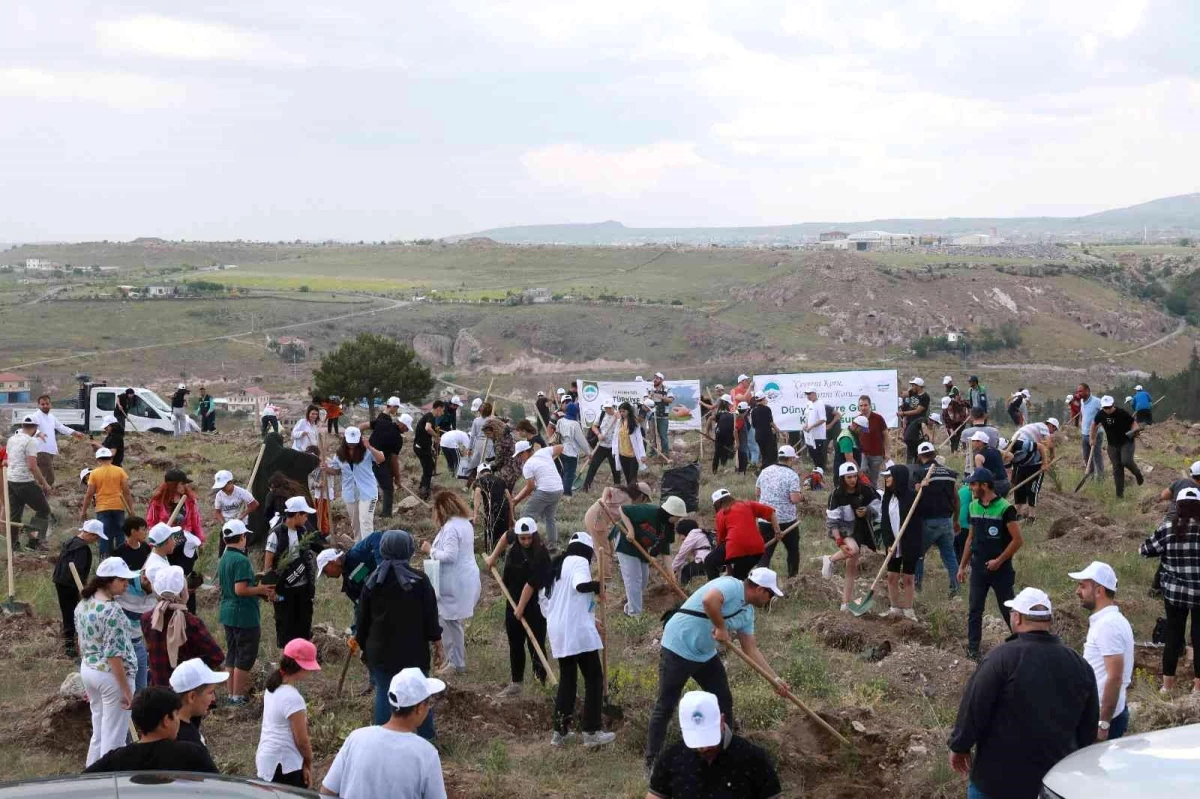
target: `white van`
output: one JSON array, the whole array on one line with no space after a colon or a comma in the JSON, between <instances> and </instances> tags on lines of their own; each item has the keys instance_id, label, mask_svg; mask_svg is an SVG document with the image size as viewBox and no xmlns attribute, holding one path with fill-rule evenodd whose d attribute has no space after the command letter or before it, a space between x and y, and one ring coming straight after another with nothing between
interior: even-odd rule
<instances>
[{"instance_id":1,"label":"white van","mask_svg":"<svg viewBox=\"0 0 1200 799\"><path fill-rule=\"evenodd\" d=\"M115 413L118 397L130 387L95 384L82 384L80 390L79 409L54 408L54 414L65 425L84 432L99 433L103 431L102 421L107 416ZM132 387L134 392L132 405L129 409L125 432L173 432L171 407L153 391L143 387ZM37 411L36 407L12 407L11 422L13 427L20 424L24 416Z\"/></svg>"}]
</instances>

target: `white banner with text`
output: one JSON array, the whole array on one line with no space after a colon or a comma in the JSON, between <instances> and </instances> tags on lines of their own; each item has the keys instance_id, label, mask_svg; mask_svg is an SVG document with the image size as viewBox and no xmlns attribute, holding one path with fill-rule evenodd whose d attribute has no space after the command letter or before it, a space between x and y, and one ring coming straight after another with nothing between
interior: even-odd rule
<instances>
[{"instance_id":1,"label":"white banner with text","mask_svg":"<svg viewBox=\"0 0 1200 799\"><path fill-rule=\"evenodd\" d=\"M821 372L767 375L754 375L754 390L766 394L778 430L797 431L803 428L808 406L806 391L815 390L820 400L841 413L846 424L859 412L859 398L864 395L870 398L874 411L884 417L889 427L896 427L898 420L898 376L896 370L858 370L854 371Z\"/></svg>"}]
</instances>

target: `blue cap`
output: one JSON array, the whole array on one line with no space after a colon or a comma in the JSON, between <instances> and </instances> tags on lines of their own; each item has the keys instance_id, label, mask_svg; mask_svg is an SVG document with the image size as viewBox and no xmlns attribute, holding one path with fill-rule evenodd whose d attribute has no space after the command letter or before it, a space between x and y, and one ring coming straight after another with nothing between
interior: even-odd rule
<instances>
[{"instance_id":1,"label":"blue cap","mask_svg":"<svg viewBox=\"0 0 1200 799\"><path fill-rule=\"evenodd\" d=\"M975 483L985 483L994 485L995 478L992 472L985 468L981 467L975 469L970 475L967 481L968 484Z\"/></svg>"}]
</instances>

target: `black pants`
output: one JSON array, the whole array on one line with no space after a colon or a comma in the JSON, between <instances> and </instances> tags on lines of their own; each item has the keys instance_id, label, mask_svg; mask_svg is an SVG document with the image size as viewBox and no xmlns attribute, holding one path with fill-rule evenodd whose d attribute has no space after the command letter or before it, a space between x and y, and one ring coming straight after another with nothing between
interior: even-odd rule
<instances>
[{"instance_id":1,"label":"black pants","mask_svg":"<svg viewBox=\"0 0 1200 799\"><path fill-rule=\"evenodd\" d=\"M1163 652L1163 676L1175 677L1177 663L1184 650L1185 630L1189 613L1191 617L1191 641L1194 653L1200 653L1200 607L1180 607L1165 603L1167 634ZM1200 678L1200 658L1195 658L1194 667L1195 677Z\"/></svg>"},{"instance_id":2,"label":"black pants","mask_svg":"<svg viewBox=\"0 0 1200 799\"><path fill-rule=\"evenodd\" d=\"M340 421L340 417L327 417L327 432L334 435L339 434Z\"/></svg>"},{"instance_id":3,"label":"black pants","mask_svg":"<svg viewBox=\"0 0 1200 799\"><path fill-rule=\"evenodd\" d=\"M1011 627L1009 610L1003 603L1014 598L1015 571L1010 562L1006 562L996 572L989 572L983 562L973 556L969 580L968 639L967 647L969 652L978 653L982 635L982 618L989 589L995 594L997 604L1005 623Z\"/></svg>"},{"instance_id":4,"label":"black pants","mask_svg":"<svg viewBox=\"0 0 1200 799\"><path fill-rule=\"evenodd\" d=\"M304 789L308 788L308 784L304 781L303 770L298 770L291 772L283 773L281 765L277 765L273 776L271 782L275 784L281 784L300 788Z\"/></svg>"},{"instance_id":5,"label":"black pants","mask_svg":"<svg viewBox=\"0 0 1200 799\"><path fill-rule=\"evenodd\" d=\"M460 455L458 448L440 447L446 462L449 473L452 478L456 478Z\"/></svg>"},{"instance_id":6,"label":"black pants","mask_svg":"<svg viewBox=\"0 0 1200 799\"><path fill-rule=\"evenodd\" d=\"M768 432L761 434L756 433L756 442L758 446L760 454L760 463L762 468L775 464L778 456L777 441L772 433Z\"/></svg>"},{"instance_id":7,"label":"black pants","mask_svg":"<svg viewBox=\"0 0 1200 799\"><path fill-rule=\"evenodd\" d=\"M639 467L637 459L633 457L620 456L621 469L627 486L636 486Z\"/></svg>"},{"instance_id":8,"label":"black pants","mask_svg":"<svg viewBox=\"0 0 1200 799\"><path fill-rule=\"evenodd\" d=\"M787 577L793 577L798 574L800 558L799 547L799 527L784 535L782 542L786 552ZM759 520L758 524L760 532L768 543L764 552L757 565L770 568L772 556L779 542L774 541L774 533L770 523ZM782 529L792 525L795 521L779 523Z\"/></svg>"},{"instance_id":9,"label":"black pants","mask_svg":"<svg viewBox=\"0 0 1200 799\"><path fill-rule=\"evenodd\" d=\"M1135 477L1140 486L1143 481L1143 476L1134 459L1135 446L1133 440L1129 440L1125 444L1118 446L1113 446L1110 441L1107 451L1112 469L1117 498L1123 497L1125 484L1125 477L1124 472L1127 468Z\"/></svg>"},{"instance_id":10,"label":"black pants","mask_svg":"<svg viewBox=\"0 0 1200 799\"><path fill-rule=\"evenodd\" d=\"M274 609L277 646L281 649L290 641L297 638L312 639L313 600L305 591L283 595L273 604Z\"/></svg>"},{"instance_id":11,"label":"black pants","mask_svg":"<svg viewBox=\"0 0 1200 799\"><path fill-rule=\"evenodd\" d=\"M577 671L583 675L585 687L583 720L580 729L586 733L593 733L600 730L603 695L603 673L599 649L571 656L558 658L560 680L556 697L554 719L555 730L561 733L568 732L574 715L577 689Z\"/></svg>"},{"instance_id":12,"label":"black pants","mask_svg":"<svg viewBox=\"0 0 1200 799\"><path fill-rule=\"evenodd\" d=\"M1140 426L1149 426L1153 424L1153 419L1152 410L1148 409L1135 411L1135 419Z\"/></svg>"},{"instance_id":13,"label":"black pants","mask_svg":"<svg viewBox=\"0 0 1200 799\"><path fill-rule=\"evenodd\" d=\"M732 698L726 673L719 657L715 656L701 663L683 658L666 648L660 650L658 695L650 717L644 756L647 763L652 763L658 756L663 746L671 719L675 714L684 688L689 679L694 679L701 689L716 695L720 710L724 714L726 724L735 729L732 708Z\"/></svg>"},{"instance_id":14,"label":"black pants","mask_svg":"<svg viewBox=\"0 0 1200 799\"><path fill-rule=\"evenodd\" d=\"M524 628L515 615L511 607L506 605L505 627L508 638L511 682L522 683L524 678L526 655L528 649L534 677L544 684L547 678L546 672ZM546 621L537 605L536 598L527 605L523 617L533 632L542 651L546 652ZM518 601L518 595L514 594L514 600Z\"/></svg>"},{"instance_id":15,"label":"black pants","mask_svg":"<svg viewBox=\"0 0 1200 799\"><path fill-rule=\"evenodd\" d=\"M26 505L34 510L34 515L26 529L30 531L30 540L37 538L38 532L44 536L48 528L50 519L50 509L46 496L39 485L35 482L10 482L8 484L11 520L14 523L21 523ZM17 549L15 540L13 546Z\"/></svg>"},{"instance_id":16,"label":"black pants","mask_svg":"<svg viewBox=\"0 0 1200 799\"><path fill-rule=\"evenodd\" d=\"M967 535L969 531L967 527L963 527L959 533L954 536L954 547L957 563L963 563L963 557Z\"/></svg>"},{"instance_id":17,"label":"black pants","mask_svg":"<svg viewBox=\"0 0 1200 799\"><path fill-rule=\"evenodd\" d=\"M433 475L436 464L436 457L434 453L427 449L419 449L414 447L415 452L421 465L422 473L420 485L420 492L423 497L428 497L430 492Z\"/></svg>"},{"instance_id":18,"label":"black pants","mask_svg":"<svg viewBox=\"0 0 1200 799\"><path fill-rule=\"evenodd\" d=\"M719 467L723 466L735 457L735 445L733 437L725 438L718 437L715 442L712 463L712 473L717 473Z\"/></svg>"},{"instance_id":19,"label":"black pants","mask_svg":"<svg viewBox=\"0 0 1200 799\"><path fill-rule=\"evenodd\" d=\"M70 653L76 652L77 646L77 634L74 619L74 611L80 599L80 593L74 585L66 586L55 583L56 591L62 619L62 631L66 650Z\"/></svg>"},{"instance_id":20,"label":"black pants","mask_svg":"<svg viewBox=\"0 0 1200 799\"><path fill-rule=\"evenodd\" d=\"M906 464L916 464L919 460L917 452L918 447L921 442L919 438L915 439L905 439L906 451Z\"/></svg>"},{"instance_id":21,"label":"black pants","mask_svg":"<svg viewBox=\"0 0 1200 799\"><path fill-rule=\"evenodd\" d=\"M372 468L379 490L380 516L390 518L393 514L394 490L394 481L389 462L386 457L382 463L373 463Z\"/></svg>"},{"instance_id":22,"label":"black pants","mask_svg":"<svg viewBox=\"0 0 1200 799\"><path fill-rule=\"evenodd\" d=\"M215 412L207 414L201 415L201 432L215 432Z\"/></svg>"},{"instance_id":23,"label":"black pants","mask_svg":"<svg viewBox=\"0 0 1200 799\"><path fill-rule=\"evenodd\" d=\"M582 488L585 492L590 490L593 481L602 464L607 463L611 471L613 484L618 486L621 482L621 476L613 459L611 447L597 446L592 455Z\"/></svg>"},{"instance_id":24,"label":"black pants","mask_svg":"<svg viewBox=\"0 0 1200 799\"><path fill-rule=\"evenodd\" d=\"M745 474L748 468L749 462L749 446L748 441L744 437L740 442L737 451L737 470L739 474Z\"/></svg>"},{"instance_id":25,"label":"black pants","mask_svg":"<svg viewBox=\"0 0 1200 799\"><path fill-rule=\"evenodd\" d=\"M725 564L728 569L730 574L740 580L745 580L753 568L758 565L762 555L744 555L726 559Z\"/></svg>"},{"instance_id":26,"label":"black pants","mask_svg":"<svg viewBox=\"0 0 1200 799\"><path fill-rule=\"evenodd\" d=\"M828 439L816 439L811 447L809 447L809 453L815 467L826 468ZM836 473L831 477L836 481Z\"/></svg>"}]
</instances>

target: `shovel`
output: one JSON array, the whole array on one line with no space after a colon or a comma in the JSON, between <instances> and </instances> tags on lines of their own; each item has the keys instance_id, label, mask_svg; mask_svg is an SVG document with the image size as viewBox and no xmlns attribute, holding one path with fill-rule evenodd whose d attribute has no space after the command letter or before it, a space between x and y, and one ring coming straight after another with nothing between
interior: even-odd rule
<instances>
[{"instance_id":1,"label":"shovel","mask_svg":"<svg viewBox=\"0 0 1200 799\"><path fill-rule=\"evenodd\" d=\"M602 712L607 718L620 720L624 718L623 708L610 702L607 677L608 671L608 654L606 622L606 610L604 601L597 604L600 618L600 624L602 647L601 653L602 661L602 684L603 688L602 703ZM597 553L598 581L602 590L605 590L605 574L604 563L608 556L608 550L606 546L604 553Z\"/></svg>"},{"instance_id":2,"label":"shovel","mask_svg":"<svg viewBox=\"0 0 1200 799\"><path fill-rule=\"evenodd\" d=\"M519 620L525 630L529 640L543 666L552 685L557 685L558 681L543 651L527 621L521 616ZM490 571L492 575L515 615L517 609L517 605L495 568L491 567Z\"/></svg>"},{"instance_id":3,"label":"shovel","mask_svg":"<svg viewBox=\"0 0 1200 799\"><path fill-rule=\"evenodd\" d=\"M11 505L7 480L7 476L4 469L0 467L0 480L3 484L4 512L4 518L6 538L7 570L7 599L1 606L7 613L22 614L28 612L29 604L15 601L13 548L12 544L13 528L14 524L11 520Z\"/></svg>"},{"instance_id":4,"label":"shovel","mask_svg":"<svg viewBox=\"0 0 1200 799\"><path fill-rule=\"evenodd\" d=\"M890 559L899 547L903 535L913 516L922 494L933 472L932 467L927 473L925 478L919 486L916 496L904 521L885 557L866 595L860 600L849 603L849 610L855 617L861 617L870 611L873 606L873 600L875 589L885 570Z\"/></svg>"},{"instance_id":5,"label":"shovel","mask_svg":"<svg viewBox=\"0 0 1200 799\"><path fill-rule=\"evenodd\" d=\"M1096 453L1099 448L1098 444L1096 440L1092 440L1088 459L1085 464L1084 473L1074 489L1072 493L1078 493L1081 489L1088 478L1092 476L1092 467L1096 457ZM1094 438L1099 439L1098 435Z\"/></svg>"}]
</instances>

